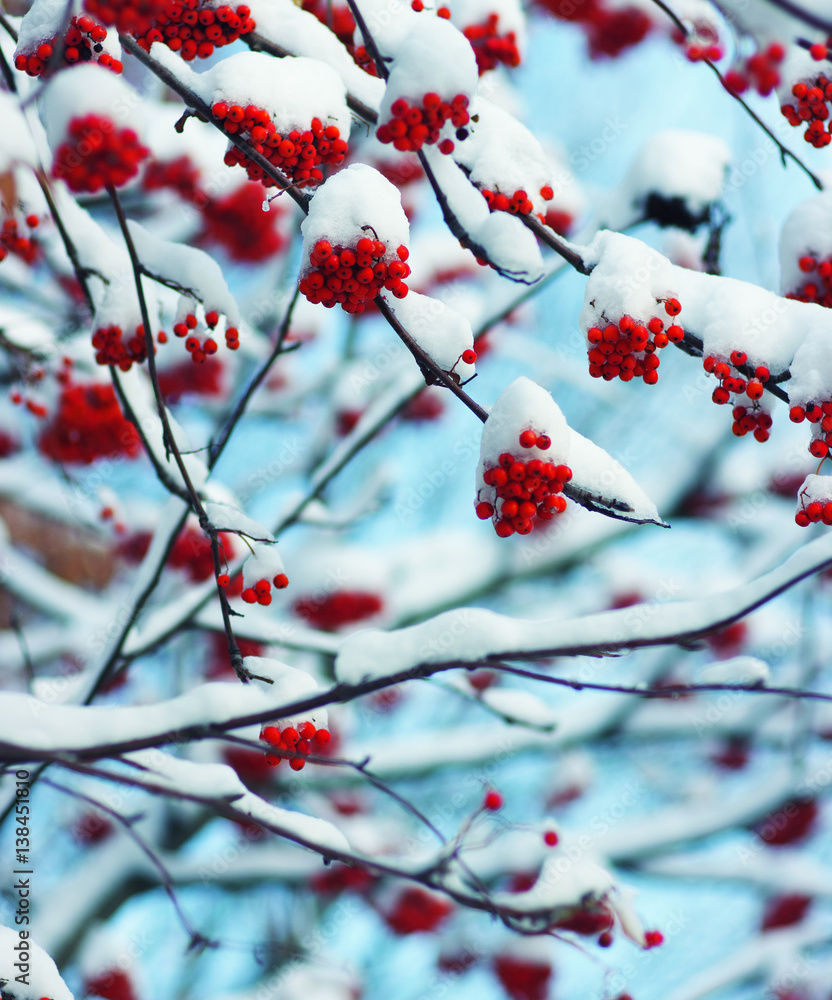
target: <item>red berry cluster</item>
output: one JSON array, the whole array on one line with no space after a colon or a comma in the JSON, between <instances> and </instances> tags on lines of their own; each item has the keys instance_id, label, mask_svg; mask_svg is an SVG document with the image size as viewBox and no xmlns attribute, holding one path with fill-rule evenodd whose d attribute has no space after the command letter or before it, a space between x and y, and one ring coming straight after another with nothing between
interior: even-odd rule
<instances>
[{"instance_id":1,"label":"red berry cluster","mask_svg":"<svg viewBox=\"0 0 832 1000\"><path fill-rule=\"evenodd\" d=\"M750 369L746 352L737 350L730 354L730 363L710 355L706 356L703 361L705 371L716 376L721 384L713 391L712 400L719 405L724 405L730 402L732 393L736 396L746 396L751 402L751 408L739 403L734 406L732 432L740 437L752 432L756 441L763 442L769 440L772 417L760 408L759 401L764 391L764 385L770 378L770 371L766 366L760 366ZM742 376L740 369L747 373L747 377Z\"/></svg>"},{"instance_id":2,"label":"red berry cluster","mask_svg":"<svg viewBox=\"0 0 832 1000\"><path fill-rule=\"evenodd\" d=\"M484 469L483 481L495 490L491 501L478 499L475 512L480 519L492 518L496 534L504 538L516 533L526 535L534 529L534 517L547 522L566 510L566 499L558 495L573 476L569 466L533 459L526 462L508 452L500 454L498 465ZM527 428L519 436L519 445L526 450L535 447L546 452L551 446L550 437Z\"/></svg>"},{"instance_id":3,"label":"red berry cluster","mask_svg":"<svg viewBox=\"0 0 832 1000\"><path fill-rule=\"evenodd\" d=\"M347 142L340 138L340 129L334 125L324 126L320 119L314 117L308 130L291 129L284 136L279 133L268 112L253 105L243 106L220 101L213 105L212 112L227 133L240 135L299 187L308 187L320 184L323 179L320 164L341 165L347 152ZM226 151L224 159L228 166L240 165L244 167L250 179L262 181L267 188L276 186L276 182L234 145Z\"/></svg>"},{"instance_id":4,"label":"red berry cluster","mask_svg":"<svg viewBox=\"0 0 832 1000\"><path fill-rule=\"evenodd\" d=\"M434 92L424 94L421 107L411 105L403 98L396 99L391 106L392 119L378 126L376 134L380 142L393 145L399 151L418 151L425 145L436 144L444 124L450 120L456 129L461 129L469 123L470 117L467 109L469 101L465 95L459 94L448 103ZM439 150L446 155L454 150L453 140L445 139L438 146Z\"/></svg>"},{"instance_id":5,"label":"red berry cluster","mask_svg":"<svg viewBox=\"0 0 832 1000\"><path fill-rule=\"evenodd\" d=\"M90 464L100 457L137 457L141 450L141 441L134 427L123 415L111 383L88 385L70 385L62 390L57 410L48 426L43 431L37 444L43 454L57 461L71 463Z\"/></svg>"},{"instance_id":6,"label":"red berry cluster","mask_svg":"<svg viewBox=\"0 0 832 1000\"><path fill-rule=\"evenodd\" d=\"M275 726L266 726L261 733L260 739L280 750L294 753L300 755L289 759L289 764L292 769L298 771L304 768L306 763L304 757L309 755L313 750L319 753L330 741L331 735L327 729L316 727L314 723L308 721L300 724L297 728L290 725L281 730ZM278 766L283 758L278 755L266 752L266 762L272 766Z\"/></svg>"},{"instance_id":7,"label":"red berry cluster","mask_svg":"<svg viewBox=\"0 0 832 1000\"><path fill-rule=\"evenodd\" d=\"M534 207L525 190L521 189L516 190L510 198L502 193L483 188L481 192L485 198L491 211L506 211L512 214L528 215L532 212ZM545 200L551 200L554 196L553 189L548 184L540 188L540 195Z\"/></svg>"},{"instance_id":8,"label":"red berry cluster","mask_svg":"<svg viewBox=\"0 0 832 1000\"><path fill-rule=\"evenodd\" d=\"M828 102L832 101L832 81L826 75L819 75L814 81L796 83L792 88L792 93L796 100L796 104L784 103L781 107L781 111L793 128L808 124L803 138L816 148L822 148L832 142L832 135L823 124L831 118ZM832 121L828 127L832 131Z\"/></svg>"},{"instance_id":9,"label":"red berry cluster","mask_svg":"<svg viewBox=\"0 0 832 1000\"><path fill-rule=\"evenodd\" d=\"M263 606L271 605L272 599L271 588L272 584L265 578L257 581L254 586L244 589L241 595L244 602L251 604L257 603ZM276 589L285 589L289 583L287 575L283 573L276 574L272 581ZM227 574L222 574L217 579L218 586L227 587L231 581Z\"/></svg>"},{"instance_id":10,"label":"red berry cluster","mask_svg":"<svg viewBox=\"0 0 832 1000\"><path fill-rule=\"evenodd\" d=\"M261 186L254 182L246 181L226 196L219 198L206 197L197 201L203 215L203 229L199 240L221 244L233 259L241 261L262 261L280 251L286 244L286 239L277 227L282 212L273 204L269 212L262 211L263 195Z\"/></svg>"},{"instance_id":11,"label":"red berry cluster","mask_svg":"<svg viewBox=\"0 0 832 1000\"><path fill-rule=\"evenodd\" d=\"M376 593L361 591L336 591L320 598L308 597L296 601L292 609L294 613L315 627L327 631L335 631L342 626L366 619L383 611L383 602Z\"/></svg>"},{"instance_id":12,"label":"red berry cluster","mask_svg":"<svg viewBox=\"0 0 832 1000\"><path fill-rule=\"evenodd\" d=\"M20 234L17 220L9 218L4 221L0 234L0 263L11 253L19 257L27 264L32 265L36 260L39 253L39 246L37 240L30 236L25 237ZM32 214L27 216L25 221L30 230L36 228L40 222L37 215Z\"/></svg>"},{"instance_id":13,"label":"red berry cluster","mask_svg":"<svg viewBox=\"0 0 832 1000\"><path fill-rule=\"evenodd\" d=\"M629 315L625 315L616 323L609 323L604 327L594 326L587 330L589 369L590 376L608 381L617 377L626 382L640 376L646 385L657 384L660 361L657 353L671 342L678 343L684 339L684 330L680 325L673 323L665 329L664 321L658 316L651 317L646 324L637 321ZM669 298L664 301L665 312L671 317L677 316L682 309L678 299Z\"/></svg>"},{"instance_id":14,"label":"red berry cluster","mask_svg":"<svg viewBox=\"0 0 832 1000\"><path fill-rule=\"evenodd\" d=\"M117 325L97 328L92 337L92 345L96 352L95 358L98 365L117 365L121 371L129 371L133 363L139 364L145 361L147 357L147 348L143 325L137 326L135 334L128 339L126 343L122 340L124 333L121 327Z\"/></svg>"},{"instance_id":15,"label":"red berry cluster","mask_svg":"<svg viewBox=\"0 0 832 1000\"><path fill-rule=\"evenodd\" d=\"M494 972L511 1000L543 1000L547 997L549 980L551 976L552 968L548 962L506 954L497 956L494 960Z\"/></svg>"},{"instance_id":16,"label":"red berry cluster","mask_svg":"<svg viewBox=\"0 0 832 1000\"><path fill-rule=\"evenodd\" d=\"M86 15L73 17L61 41L61 61L63 65L73 65L80 62L96 61L100 65L117 73L122 73L122 63L103 51L102 43L107 35L107 29ZM32 53L19 53L15 58L15 67L33 77L43 76L48 68L58 44L58 36L54 36L51 42L43 41Z\"/></svg>"},{"instance_id":17,"label":"red berry cluster","mask_svg":"<svg viewBox=\"0 0 832 1000\"><path fill-rule=\"evenodd\" d=\"M585 0L581 3L564 4L561 0L542 0L544 6L555 16L571 22L580 23L587 34L591 58L617 57L624 51L642 41L652 27L652 21L644 11L634 6L606 8L603 0Z\"/></svg>"},{"instance_id":18,"label":"red berry cluster","mask_svg":"<svg viewBox=\"0 0 832 1000\"><path fill-rule=\"evenodd\" d=\"M796 291L788 293L785 297L804 302L812 302L832 309L832 256L819 261L815 255L807 254L799 259L798 264L801 271L807 275L806 283Z\"/></svg>"},{"instance_id":19,"label":"red berry cluster","mask_svg":"<svg viewBox=\"0 0 832 1000\"><path fill-rule=\"evenodd\" d=\"M139 36L150 30L154 23L164 12L170 0L84 0L84 6L87 12L98 18L100 22L108 26L115 25L120 33Z\"/></svg>"},{"instance_id":20,"label":"red berry cluster","mask_svg":"<svg viewBox=\"0 0 832 1000\"><path fill-rule=\"evenodd\" d=\"M184 60L191 61L195 58L210 58L215 49L231 44L241 36L252 32L256 26L248 6L240 5L235 10L230 5L210 6L197 0L169 0L149 30L137 38L138 44L148 52L153 42L163 42L171 49L180 53Z\"/></svg>"},{"instance_id":21,"label":"red berry cluster","mask_svg":"<svg viewBox=\"0 0 832 1000\"><path fill-rule=\"evenodd\" d=\"M813 500L807 503L800 496L801 507L797 512L795 516L795 523L802 527L806 527L811 523L817 523L822 521L826 525L832 525L832 497L830 497L824 502L817 500Z\"/></svg>"},{"instance_id":22,"label":"red berry cluster","mask_svg":"<svg viewBox=\"0 0 832 1000\"><path fill-rule=\"evenodd\" d=\"M449 916L453 910L453 905L445 898L434 895L417 886L411 886L400 893L391 909L383 914L386 923L395 933L403 936L413 933L435 931Z\"/></svg>"},{"instance_id":23,"label":"red berry cluster","mask_svg":"<svg viewBox=\"0 0 832 1000\"><path fill-rule=\"evenodd\" d=\"M143 175L141 183L143 188L148 191L161 190L167 188L176 191L183 199L194 200L199 193L198 186L200 177L199 170L186 153L172 160L165 161L151 160L147 165Z\"/></svg>"},{"instance_id":24,"label":"red berry cluster","mask_svg":"<svg viewBox=\"0 0 832 1000\"><path fill-rule=\"evenodd\" d=\"M25 404L26 409L34 416L41 418L46 417L48 413L47 408L42 404L31 398L25 398L20 391L14 390L10 395L11 402L15 405Z\"/></svg>"},{"instance_id":25,"label":"red berry cluster","mask_svg":"<svg viewBox=\"0 0 832 1000\"><path fill-rule=\"evenodd\" d=\"M197 238L198 242L212 242L221 244L234 260L261 261L271 256L285 246L285 239L276 227L282 212L273 205L269 212L262 211L263 193L259 183L246 181L225 196L215 198L200 188L200 173L187 154L170 161L152 161L147 165L142 178L142 186L149 191L167 188L173 190L182 198L193 203L202 214L203 230Z\"/></svg>"},{"instance_id":26,"label":"red berry cluster","mask_svg":"<svg viewBox=\"0 0 832 1000\"><path fill-rule=\"evenodd\" d=\"M832 448L832 400L819 402L810 402L804 406L795 405L790 408L789 416L793 422L798 423L808 420L812 425L813 438L809 446L809 453L819 459L825 458Z\"/></svg>"},{"instance_id":27,"label":"red berry cluster","mask_svg":"<svg viewBox=\"0 0 832 1000\"><path fill-rule=\"evenodd\" d=\"M785 46L775 42L769 45L767 49L756 53L743 62L736 63L725 75L725 84L732 93L742 94L751 86L762 96L769 96L781 82L780 67L785 55Z\"/></svg>"},{"instance_id":28,"label":"red berry cluster","mask_svg":"<svg viewBox=\"0 0 832 1000\"><path fill-rule=\"evenodd\" d=\"M177 537L166 564L172 568L184 570L191 581L196 583L205 581L213 575L214 569L212 548L209 540L201 529L189 526ZM134 533L119 546L119 554L131 563L140 562L148 551L152 537L151 533L143 531ZM227 559L234 559L235 551L232 535L220 531L218 538L222 555ZM242 590L242 575L238 573L230 583L229 596L234 596ZM256 651L246 655L260 655ZM241 648L244 640L239 640Z\"/></svg>"},{"instance_id":29,"label":"red berry cluster","mask_svg":"<svg viewBox=\"0 0 832 1000\"><path fill-rule=\"evenodd\" d=\"M350 50L353 46L353 40L356 26L356 22L348 5L341 5L323 0L302 0L302 9L312 14L322 23Z\"/></svg>"},{"instance_id":30,"label":"red berry cluster","mask_svg":"<svg viewBox=\"0 0 832 1000\"><path fill-rule=\"evenodd\" d=\"M187 314L183 320L174 324L173 331L176 337L185 339L185 346L191 357L192 362L198 364L204 364L209 356L216 354L218 347L216 340L209 335L202 342L197 334L198 320L194 314ZM228 326L225 331L226 348L233 351L239 349L239 333L236 327ZM219 321L219 315L216 311L212 310L205 313L205 323L211 331L216 327ZM160 343L166 343L167 335L162 331L158 338Z\"/></svg>"},{"instance_id":31,"label":"red berry cluster","mask_svg":"<svg viewBox=\"0 0 832 1000\"><path fill-rule=\"evenodd\" d=\"M366 304L377 296L383 288L388 290L397 298L405 298L409 290L404 280L411 272L407 262L409 251L403 244L396 249L397 258L387 263L382 259L387 254L387 245L380 240L362 236L353 247L332 246L328 240L318 240L310 255L311 267L300 280L299 289L309 301L331 307L340 303L345 312L359 314L365 310Z\"/></svg>"},{"instance_id":32,"label":"red berry cluster","mask_svg":"<svg viewBox=\"0 0 832 1000\"><path fill-rule=\"evenodd\" d=\"M195 366L189 357L186 361L161 369L156 368L161 395L167 404L174 404L180 401L182 397L188 394L207 396L218 396L223 390L222 376L223 366L217 357L209 358L203 363Z\"/></svg>"},{"instance_id":33,"label":"red berry cluster","mask_svg":"<svg viewBox=\"0 0 832 1000\"><path fill-rule=\"evenodd\" d=\"M117 128L110 118L95 114L90 114L80 118L73 118L69 125L67 140L62 143L56 152L52 170L53 176L64 180L70 189L75 192L96 193L108 185L121 186L137 174L141 161L149 154L149 150L141 144L135 131L128 128Z\"/></svg>"},{"instance_id":34,"label":"red berry cluster","mask_svg":"<svg viewBox=\"0 0 832 1000\"><path fill-rule=\"evenodd\" d=\"M502 63L510 67L517 67L521 61L516 42L516 34L513 30L503 35L498 34L499 15L492 12L483 24L467 26L463 29L463 33L470 43L474 51L480 76Z\"/></svg>"}]
</instances>

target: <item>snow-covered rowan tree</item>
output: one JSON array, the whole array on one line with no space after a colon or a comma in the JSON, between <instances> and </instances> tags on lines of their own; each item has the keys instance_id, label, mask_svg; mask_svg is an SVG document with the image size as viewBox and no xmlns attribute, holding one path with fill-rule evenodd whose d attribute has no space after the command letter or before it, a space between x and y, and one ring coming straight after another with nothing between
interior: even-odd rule
<instances>
[{"instance_id":1,"label":"snow-covered rowan tree","mask_svg":"<svg viewBox=\"0 0 832 1000\"><path fill-rule=\"evenodd\" d=\"M5 1000L428 1000L446 995L492 1000L829 1000L832 981L830 823L832 492L832 101L832 13L827 0L454 0L436 8L425 0L4 0L0 6L0 520L0 999Z\"/></svg>"}]
</instances>

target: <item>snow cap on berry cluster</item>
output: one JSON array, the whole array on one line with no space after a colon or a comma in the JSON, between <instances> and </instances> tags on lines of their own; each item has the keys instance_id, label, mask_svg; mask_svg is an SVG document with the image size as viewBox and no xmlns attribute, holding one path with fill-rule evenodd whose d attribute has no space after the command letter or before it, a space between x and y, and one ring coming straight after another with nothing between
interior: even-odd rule
<instances>
[{"instance_id":1,"label":"snow cap on berry cluster","mask_svg":"<svg viewBox=\"0 0 832 1000\"><path fill-rule=\"evenodd\" d=\"M253 675L269 678L273 682L268 693L270 703L274 706L274 718L290 725L296 722L312 721L320 728L327 728L327 712L325 708L317 708L312 712L307 710L298 716L287 716L281 715L280 703L290 704L312 695L318 690L318 684L312 676L304 671L287 665L278 660L266 657L246 656L243 660L243 666ZM254 739L259 737L260 726Z\"/></svg>"},{"instance_id":2,"label":"snow cap on berry cluster","mask_svg":"<svg viewBox=\"0 0 832 1000\"><path fill-rule=\"evenodd\" d=\"M773 375L787 369L810 328L820 324L832 334L832 318L825 310L783 298L756 285L736 279L696 272L673 265L663 256L637 239L604 230L596 236L583 254L585 263L593 269L586 284L585 303L580 319L584 329L627 314L640 321L660 312L660 302L670 296L677 298L683 309L684 326L702 338L705 354L727 360L735 349L746 352L749 366L767 366Z\"/></svg>"},{"instance_id":3,"label":"snow cap on berry cluster","mask_svg":"<svg viewBox=\"0 0 832 1000\"><path fill-rule=\"evenodd\" d=\"M832 191L827 190L798 204L785 221L780 235L779 252L781 271L780 287L784 295L803 287L810 275L800 269L800 260L808 256L819 262L832 257Z\"/></svg>"},{"instance_id":4,"label":"snow cap on berry cluster","mask_svg":"<svg viewBox=\"0 0 832 1000\"><path fill-rule=\"evenodd\" d=\"M27 54L36 48L41 42L51 42L52 38L57 35L68 21L66 0L35 0L19 24L17 44L14 55L22 53Z\"/></svg>"},{"instance_id":5,"label":"snow cap on berry cluster","mask_svg":"<svg viewBox=\"0 0 832 1000\"><path fill-rule=\"evenodd\" d=\"M326 708L315 708L314 713L304 712L302 716L285 716L280 714L280 704L290 705L294 702L312 696L318 689L318 681L304 670L300 670L267 656L243 656L243 667L251 673L260 677L268 677L273 683L269 685L255 685L260 688L268 687L267 695L269 703L267 707L274 710L274 718L289 722L296 718L300 722L310 721L321 727L326 728L327 718ZM260 736L260 727L257 726L255 740Z\"/></svg>"},{"instance_id":6,"label":"snow cap on berry cluster","mask_svg":"<svg viewBox=\"0 0 832 1000\"><path fill-rule=\"evenodd\" d=\"M388 0L361 0L360 9L365 23L380 53L385 57L393 57L402 47L411 29L423 18L413 10L410 2L392 3ZM354 42L356 46L366 46L366 40L358 26L354 33ZM427 16L431 19L436 19L432 11Z\"/></svg>"},{"instance_id":7,"label":"snow cap on berry cluster","mask_svg":"<svg viewBox=\"0 0 832 1000\"><path fill-rule=\"evenodd\" d=\"M303 254L303 273L309 270L311 252L319 240L326 240L334 246L353 247L360 238L371 235L373 229L379 240L386 244L385 262L397 259L397 248L401 245L407 246L409 237L409 223L402 207L398 189L378 171L366 164L354 164L328 178L316 192L309 205L309 211L301 226L304 239Z\"/></svg>"},{"instance_id":8,"label":"snow cap on berry cluster","mask_svg":"<svg viewBox=\"0 0 832 1000\"><path fill-rule=\"evenodd\" d=\"M517 190L525 190L535 212L545 214L547 205L540 192L543 187L552 185L552 174L544 151L536 137L511 114L487 100L479 98L476 110L478 121L470 123L470 137L456 145L455 159L470 171L470 179L477 187L504 194L511 198Z\"/></svg>"},{"instance_id":9,"label":"snow cap on berry cluster","mask_svg":"<svg viewBox=\"0 0 832 1000\"><path fill-rule=\"evenodd\" d=\"M377 108L384 90L384 82L371 76L357 65L345 47L332 32L312 13L302 9L290 0L251 0L248 4L252 17L256 22L258 34L298 56L307 56L322 60L338 72L350 93L359 100L373 108ZM361 9L364 16L368 16L367 3L362 0ZM398 5L405 6L409 15L413 13L408 5ZM385 0L385 8L390 11L389 1Z\"/></svg>"},{"instance_id":10,"label":"snow cap on berry cluster","mask_svg":"<svg viewBox=\"0 0 832 1000\"><path fill-rule=\"evenodd\" d=\"M797 510L805 509L811 503L816 502L826 506L832 499L832 476L823 476L809 473L799 489L797 495Z\"/></svg>"},{"instance_id":11,"label":"snow cap on berry cluster","mask_svg":"<svg viewBox=\"0 0 832 1000\"><path fill-rule=\"evenodd\" d=\"M642 147L622 182L610 196L602 215L605 226L616 230L643 216L648 197L653 193L665 201L680 200L692 223L703 218L709 207L720 197L731 160L730 150L724 141L715 136L689 130L674 129L656 132Z\"/></svg>"},{"instance_id":12,"label":"snow cap on berry cluster","mask_svg":"<svg viewBox=\"0 0 832 1000\"><path fill-rule=\"evenodd\" d=\"M585 262L593 268L585 288L584 304L579 320L584 333L591 327L617 322L625 315L631 316L636 322L645 323L653 316L663 311L659 300L677 295L675 276L676 268L663 256L640 241L604 231L595 238L584 256ZM687 302L682 298L682 307L687 310Z\"/></svg>"},{"instance_id":13,"label":"snow cap on berry cluster","mask_svg":"<svg viewBox=\"0 0 832 1000\"><path fill-rule=\"evenodd\" d=\"M449 102L458 95L463 95L472 101L476 93L479 79L475 56L469 42L462 33L446 19L429 16L419 16L394 54L386 89L379 111L379 122L388 122L392 117L392 104L402 98L412 105L421 108L425 94L432 93ZM447 122L444 129L452 137L454 129Z\"/></svg>"},{"instance_id":14,"label":"snow cap on berry cluster","mask_svg":"<svg viewBox=\"0 0 832 1000\"><path fill-rule=\"evenodd\" d=\"M285 567L276 545L253 542L254 553L247 558L243 566L243 580L245 588L254 587L259 580L273 581L274 577L285 573Z\"/></svg>"},{"instance_id":15,"label":"snow cap on berry cluster","mask_svg":"<svg viewBox=\"0 0 832 1000\"><path fill-rule=\"evenodd\" d=\"M244 106L252 105L267 111L278 130L308 129L312 120L317 117L326 125L336 125L345 141L349 136L351 117L347 107L344 83L336 71L320 60L303 57L286 57L279 59L265 53L241 52L222 60L209 70L196 76L195 91L210 105L221 101L235 103Z\"/></svg>"},{"instance_id":16,"label":"snow cap on berry cluster","mask_svg":"<svg viewBox=\"0 0 832 1000\"><path fill-rule=\"evenodd\" d=\"M35 0L21 21L14 56L22 54L28 55L36 51L41 42L51 44L55 37L63 38L69 26L72 17L81 15L80 3L76 0L70 6L63 0ZM105 53L115 59L121 60L122 51L117 31L109 29L104 38L95 42L99 47L94 56L95 62Z\"/></svg>"},{"instance_id":17,"label":"snow cap on berry cluster","mask_svg":"<svg viewBox=\"0 0 832 1000\"><path fill-rule=\"evenodd\" d=\"M818 75L825 72L826 63L817 61L812 57L807 49L797 45L788 45L786 53L786 57L781 66L781 81L777 89L779 104L794 104L793 86L798 83L805 83L809 86L813 86ZM793 24L790 24L788 33L781 37L786 37L793 32Z\"/></svg>"},{"instance_id":18,"label":"snow cap on berry cluster","mask_svg":"<svg viewBox=\"0 0 832 1000\"><path fill-rule=\"evenodd\" d=\"M517 280L531 284L544 276L543 262L537 238L518 218L505 211L491 212L485 199L478 189L473 186L465 173L450 156L444 156L434 147L426 147L423 151L455 214L473 241L487 252L490 261Z\"/></svg>"},{"instance_id":19,"label":"snow cap on berry cluster","mask_svg":"<svg viewBox=\"0 0 832 1000\"><path fill-rule=\"evenodd\" d=\"M144 104L135 89L118 75L96 63L86 63L61 73L46 86L43 102L42 119L50 145L54 151L65 141L71 120L91 115L98 115L112 122L117 129L129 129L137 133L141 140L145 119Z\"/></svg>"},{"instance_id":20,"label":"snow cap on berry cluster","mask_svg":"<svg viewBox=\"0 0 832 1000\"><path fill-rule=\"evenodd\" d=\"M504 36L511 32L515 34L515 43L522 61L526 44L526 18L518 0L453 0L451 7L451 22L462 29L485 24L493 13L498 17L497 30L499 36Z\"/></svg>"},{"instance_id":21,"label":"snow cap on berry cluster","mask_svg":"<svg viewBox=\"0 0 832 1000\"><path fill-rule=\"evenodd\" d=\"M524 430L531 429L539 435L547 435L552 443L545 452L536 445L522 449L524 458L568 464L569 460L571 432L560 409L548 392L528 378L521 376L513 381L500 395L491 410L483 428L479 462L476 475L476 490L485 492L488 488L483 478L485 469L499 464L500 455L504 453L518 454L518 437Z\"/></svg>"},{"instance_id":22,"label":"snow cap on berry cluster","mask_svg":"<svg viewBox=\"0 0 832 1000\"><path fill-rule=\"evenodd\" d=\"M229 289L219 264L210 256L203 251L193 247L159 238L134 221L129 220L127 224L142 264L155 273L160 274L184 288L191 290L202 303L206 312L215 311L227 317L229 325L238 326L240 318L238 306Z\"/></svg>"},{"instance_id":23,"label":"snow cap on berry cluster","mask_svg":"<svg viewBox=\"0 0 832 1000\"><path fill-rule=\"evenodd\" d=\"M464 381L475 373L474 363L466 363L462 358L463 352L473 349L473 333L469 320L438 299L411 291L405 299L391 299L391 307L402 324L417 343L444 371L454 371Z\"/></svg>"}]
</instances>

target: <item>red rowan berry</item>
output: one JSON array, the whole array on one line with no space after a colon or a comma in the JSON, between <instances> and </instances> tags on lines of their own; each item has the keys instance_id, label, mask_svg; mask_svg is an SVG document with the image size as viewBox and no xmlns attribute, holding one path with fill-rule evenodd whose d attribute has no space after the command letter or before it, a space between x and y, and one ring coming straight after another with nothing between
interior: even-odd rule
<instances>
[{"instance_id":1,"label":"red rowan berry","mask_svg":"<svg viewBox=\"0 0 832 1000\"><path fill-rule=\"evenodd\" d=\"M555 846L558 844L559 840L558 834L553 830L547 830L544 834L544 841L547 846Z\"/></svg>"},{"instance_id":2,"label":"red rowan berry","mask_svg":"<svg viewBox=\"0 0 832 1000\"><path fill-rule=\"evenodd\" d=\"M484 799L483 805L484 809L491 811L497 811L501 809L503 805L503 798L501 794L494 790L489 790Z\"/></svg>"},{"instance_id":3,"label":"red rowan berry","mask_svg":"<svg viewBox=\"0 0 832 1000\"><path fill-rule=\"evenodd\" d=\"M665 302L665 310L669 316L676 317L681 311L681 305L677 298L668 298Z\"/></svg>"},{"instance_id":4,"label":"red rowan berry","mask_svg":"<svg viewBox=\"0 0 832 1000\"><path fill-rule=\"evenodd\" d=\"M467 364L473 364L477 361L477 356L475 351L471 349L467 349L462 353L461 357L463 362Z\"/></svg>"},{"instance_id":5,"label":"red rowan berry","mask_svg":"<svg viewBox=\"0 0 832 1000\"><path fill-rule=\"evenodd\" d=\"M241 596L243 601L250 604L256 603L258 595L253 588L247 588L243 590Z\"/></svg>"},{"instance_id":6,"label":"red rowan berry","mask_svg":"<svg viewBox=\"0 0 832 1000\"><path fill-rule=\"evenodd\" d=\"M276 575L273 579L273 583L276 589L284 589L289 585L289 579L285 573L281 573Z\"/></svg>"},{"instance_id":7,"label":"red rowan berry","mask_svg":"<svg viewBox=\"0 0 832 1000\"><path fill-rule=\"evenodd\" d=\"M230 578L228 574L221 574L217 576L217 583L219 587L224 588L228 587L230 582Z\"/></svg>"},{"instance_id":8,"label":"red rowan berry","mask_svg":"<svg viewBox=\"0 0 832 1000\"><path fill-rule=\"evenodd\" d=\"M482 501L475 506L476 513L478 518L484 520L492 517L494 513L494 507L489 502Z\"/></svg>"}]
</instances>

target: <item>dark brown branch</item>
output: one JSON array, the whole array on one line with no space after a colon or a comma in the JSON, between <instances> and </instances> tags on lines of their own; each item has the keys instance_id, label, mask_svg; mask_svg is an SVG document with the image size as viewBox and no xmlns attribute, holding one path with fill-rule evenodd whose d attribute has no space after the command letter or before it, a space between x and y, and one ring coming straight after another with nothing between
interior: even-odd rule
<instances>
[{"instance_id":1,"label":"dark brown branch","mask_svg":"<svg viewBox=\"0 0 832 1000\"><path fill-rule=\"evenodd\" d=\"M246 409L250 400L267 375L274 363L281 354L285 353L284 344L290 328L293 312L299 296L299 287L296 286L280 326L274 347L267 358L252 378L218 436L216 441L209 446L209 468L213 468L223 451L230 437Z\"/></svg>"},{"instance_id":2,"label":"dark brown branch","mask_svg":"<svg viewBox=\"0 0 832 1000\"><path fill-rule=\"evenodd\" d=\"M790 0L767 0L771 5L787 13L806 24L832 35L832 21L806 10Z\"/></svg>"},{"instance_id":3,"label":"dark brown branch","mask_svg":"<svg viewBox=\"0 0 832 1000\"><path fill-rule=\"evenodd\" d=\"M449 373L445 372L418 344L399 321L385 299L379 295L373 301L388 323L393 329L413 356L424 376L429 373L434 383L440 383L450 390L455 395L484 423L488 416L488 412L471 398Z\"/></svg>"},{"instance_id":4,"label":"dark brown branch","mask_svg":"<svg viewBox=\"0 0 832 1000\"><path fill-rule=\"evenodd\" d=\"M120 35L119 39L123 48L137 58L160 79L180 96L187 105L196 110L201 118L218 129L226 139L243 151L248 159L257 164L275 183L280 189L288 194L304 212L308 211L309 196L301 191L261 153L256 150L252 145L235 134L227 133L219 122L214 118L211 107L166 68L157 62L129 36Z\"/></svg>"},{"instance_id":5,"label":"dark brown branch","mask_svg":"<svg viewBox=\"0 0 832 1000\"><path fill-rule=\"evenodd\" d=\"M98 800L87 795L76 789L70 788L45 777L43 783L56 790L85 802L116 820L144 854L159 873L161 883L173 906L181 925L190 939L189 948L219 947L219 942L211 940L193 927L179 902L170 873L148 843L134 828L134 821Z\"/></svg>"},{"instance_id":6,"label":"dark brown branch","mask_svg":"<svg viewBox=\"0 0 832 1000\"><path fill-rule=\"evenodd\" d=\"M787 157L791 159L810 179L818 190L824 190L823 183L803 162L800 158L785 146L739 94L732 91L718 67L708 58L700 60L707 64L717 77L727 93L743 107L746 112L777 146L784 166ZM686 39L690 36L690 32L684 23L672 9L662 0L651 0L654 4L666 14ZM788 3L790 0L769 0L777 6Z\"/></svg>"},{"instance_id":7,"label":"dark brown branch","mask_svg":"<svg viewBox=\"0 0 832 1000\"><path fill-rule=\"evenodd\" d=\"M143 324L147 349L148 371L162 428L167 453L173 457L186 488L190 505L199 519L200 526L210 540L216 580L222 571L219 552L218 531L210 522L200 497L191 480L177 443L171 429L165 404L161 394L155 362L155 346L142 284L142 267L116 191L112 185L107 186L130 257ZM244 683L256 678L244 669L242 655L233 633L230 619L231 611L224 588L217 582L216 586L227 640L231 665L240 680ZM263 677L255 677L267 683L273 683L270 679Z\"/></svg>"},{"instance_id":8,"label":"dark brown branch","mask_svg":"<svg viewBox=\"0 0 832 1000\"><path fill-rule=\"evenodd\" d=\"M572 267L581 274L588 275L592 272L592 268L585 264L582 257L574 250L551 229L540 221L536 216L530 214L519 217L529 230L530 229L541 242L548 246L564 259Z\"/></svg>"}]
</instances>

